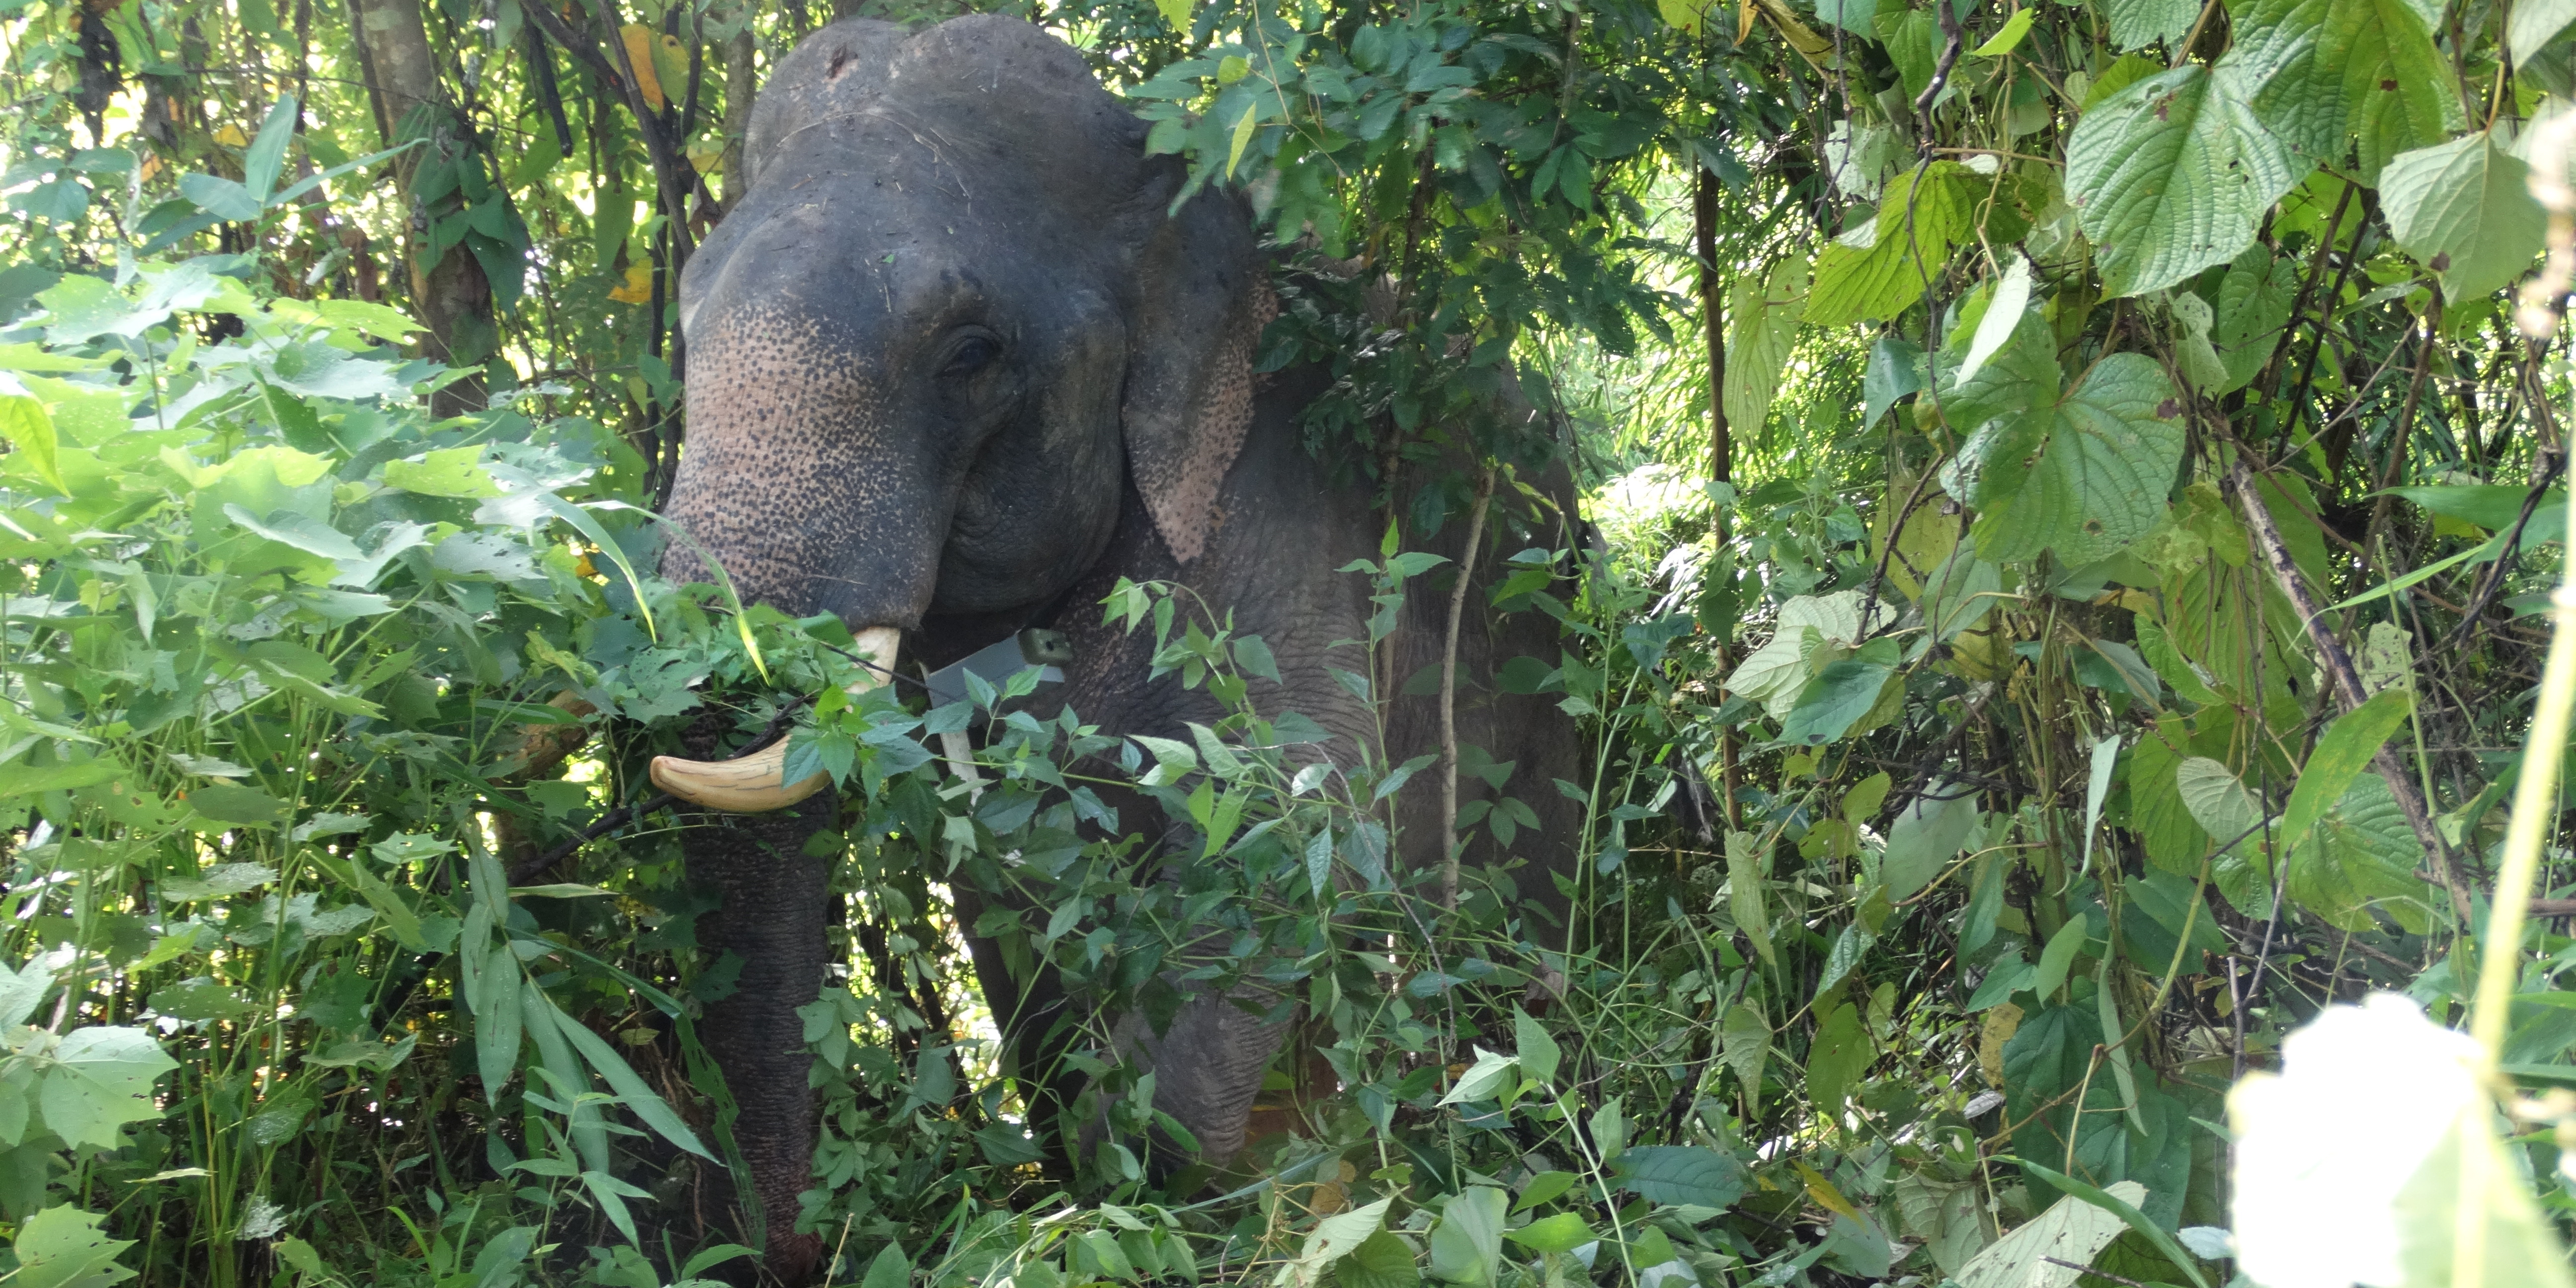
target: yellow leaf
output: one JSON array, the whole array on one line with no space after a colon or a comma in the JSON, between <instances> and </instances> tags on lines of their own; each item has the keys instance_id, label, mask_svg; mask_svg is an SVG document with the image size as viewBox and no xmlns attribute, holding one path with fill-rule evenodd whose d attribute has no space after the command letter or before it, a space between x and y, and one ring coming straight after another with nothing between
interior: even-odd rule
<instances>
[{"instance_id":1,"label":"yellow leaf","mask_svg":"<svg viewBox=\"0 0 2576 1288\"><path fill-rule=\"evenodd\" d=\"M686 156L696 170L703 175L720 171L725 151L725 144L720 140L707 140L692 145L687 149Z\"/></svg>"},{"instance_id":2,"label":"yellow leaf","mask_svg":"<svg viewBox=\"0 0 2576 1288\"><path fill-rule=\"evenodd\" d=\"M1754 0L1742 0L1736 37L1736 43L1740 45L1748 39L1755 24L1755 11Z\"/></svg>"},{"instance_id":3,"label":"yellow leaf","mask_svg":"<svg viewBox=\"0 0 2576 1288\"><path fill-rule=\"evenodd\" d=\"M1812 1200L1828 1210L1847 1217L1858 1223L1866 1224L1865 1220L1853 1204L1824 1176L1802 1160L1792 1160L1794 1168L1801 1174L1807 1194Z\"/></svg>"},{"instance_id":4,"label":"yellow leaf","mask_svg":"<svg viewBox=\"0 0 2576 1288\"><path fill-rule=\"evenodd\" d=\"M647 106L654 111L661 111L666 101L655 68L653 54L656 33L642 24L627 24L620 31L629 63L637 83L637 88Z\"/></svg>"},{"instance_id":5,"label":"yellow leaf","mask_svg":"<svg viewBox=\"0 0 2576 1288\"><path fill-rule=\"evenodd\" d=\"M635 304L649 303L651 296L651 266L649 262L640 260L630 263L623 284L609 292L609 299L622 303Z\"/></svg>"},{"instance_id":6,"label":"yellow leaf","mask_svg":"<svg viewBox=\"0 0 2576 1288\"><path fill-rule=\"evenodd\" d=\"M667 97L684 95L688 92L690 59L687 47L675 36L664 34L656 36L652 46L652 59L656 79Z\"/></svg>"},{"instance_id":7,"label":"yellow leaf","mask_svg":"<svg viewBox=\"0 0 2576 1288\"><path fill-rule=\"evenodd\" d=\"M249 141L243 131L235 125L228 123L219 128L213 136L217 143L230 147L246 147Z\"/></svg>"},{"instance_id":8,"label":"yellow leaf","mask_svg":"<svg viewBox=\"0 0 2576 1288\"><path fill-rule=\"evenodd\" d=\"M1173 28L1186 35L1191 29L1191 6L1189 0L1156 0L1158 11Z\"/></svg>"},{"instance_id":9,"label":"yellow leaf","mask_svg":"<svg viewBox=\"0 0 2576 1288\"><path fill-rule=\"evenodd\" d=\"M1257 121L1258 113L1257 104L1248 106L1234 127L1226 173L1228 178L1232 177L1252 137Z\"/></svg>"}]
</instances>

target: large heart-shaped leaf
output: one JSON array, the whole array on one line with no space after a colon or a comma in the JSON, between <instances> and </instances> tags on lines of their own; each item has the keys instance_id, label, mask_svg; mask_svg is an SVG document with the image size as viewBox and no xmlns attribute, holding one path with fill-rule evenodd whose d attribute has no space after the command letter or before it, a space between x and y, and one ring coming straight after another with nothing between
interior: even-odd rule
<instances>
[{"instance_id":1,"label":"large heart-shaped leaf","mask_svg":"<svg viewBox=\"0 0 2576 1288\"><path fill-rule=\"evenodd\" d=\"M2068 140L2066 180L2069 201L2081 210L2080 227L2097 248L2106 297L2128 296L2168 287L2214 264L2231 261L2251 243L2264 212L2312 168L2259 114L2244 73L2232 64L2210 70L2193 64L2137 81L2086 112Z\"/></svg>"},{"instance_id":2,"label":"large heart-shaped leaf","mask_svg":"<svg viewBox=\"0 0 2576 1288\"><path fill-rule=\"evenodd\" d=\"M2149 534L2162 518L2185 440L2178 402L2164 369L2142 354L2111 354L2063 388L2050 326L2036 315L2026 316L2007 348L1944 403L1943 414L1969 437L1941 477L1944 490L1980 511L1972 530L1979 556L1995 564L2025 560L2051 548L2069 568L2090 564Z\"/></svg>"},{"instance_id":3,"label":"large heart-shaped leaf","mask_svg":"<svg viewBox=\"0 0 2576 1288\"><path fill-rule=\"evenodd\" d=\"M2486 295L2507 284L2531 265L2542 249L2547 217L2527 187L2528 166L2483 132L2394 156L2380 175L2381 202L2391 230L2402 247L2439 275L2446 293L2454 300Z\"/></svg>"}]
</instances>

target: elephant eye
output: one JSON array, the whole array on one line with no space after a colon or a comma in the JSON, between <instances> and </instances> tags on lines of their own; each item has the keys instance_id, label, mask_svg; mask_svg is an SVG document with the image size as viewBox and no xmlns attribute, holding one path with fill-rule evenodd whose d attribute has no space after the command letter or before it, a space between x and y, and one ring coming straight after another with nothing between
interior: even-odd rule
<instances>
[{"instance_id":1,"label":"elephant eye","mask_svg":"<svg viewBox=\"0 0 2576 1288\"><path fill-rule=\"evenodd\" d=\"M991 363L1001 353L998 343L989 336L967 336L952 351L941 372L944 379L959 379L973 375Z\"/></svg>"}]
</instances>

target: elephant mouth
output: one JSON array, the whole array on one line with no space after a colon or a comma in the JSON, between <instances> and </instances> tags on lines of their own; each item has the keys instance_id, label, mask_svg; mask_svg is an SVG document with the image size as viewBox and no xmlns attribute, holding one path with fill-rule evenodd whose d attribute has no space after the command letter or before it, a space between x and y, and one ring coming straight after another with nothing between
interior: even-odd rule
<instances>
[{"instance_id":1,"label":"elephant mouth","mask_svg":"<svg viewBox=\"0 0 2576 1288\"><path fill-rule=\"evenodd\" d=\"M726 761L700 761L674 756L655 756L648 774L654 785L676 799L709 810L730 813L760 813L784 809L801 802L830 783L830 775L819 771L791 784L784 779L788 741L782 738L766 747ZM847 687L853 697L882 685L891 676L902 633L895 627L878 626L855 632L855 652L869 668L869 676Z\"/></svg>"}]
</instances>

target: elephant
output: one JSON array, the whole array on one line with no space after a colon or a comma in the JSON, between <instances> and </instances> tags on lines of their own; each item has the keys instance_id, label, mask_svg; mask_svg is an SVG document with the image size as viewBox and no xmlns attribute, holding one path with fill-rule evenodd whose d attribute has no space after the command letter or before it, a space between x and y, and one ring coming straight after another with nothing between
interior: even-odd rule
<instances>
[{"instance_id":1,"label":"elephant","mask_svg":"<svg viewBox=\"0 0 2576 1288\"><path fill-rule=\"evenodd\" d=\"M970 15L916 30L854 17L818 30L776 66L747 131L748 187L687 265L679 294L688 434L665 513L691 540L671 543L662 568L673 581L704 580L700 560L719 562L743 598L798 616L835 613L874 662L941 667L1036 623L1062 630L1071 649L1061 682L1040 691L1041 717L1067 706L1110 734L1171 734L1223 714L1206 692L1149 677L1150 642L1102 623L1097 605L1122 578L1184 585L1270 645L1282 682L1254 687L1263 709L1293 709L1327 729L1344 764L1381 731L1395 760L1442 745L1436 697L1392 697L1381 714L1330 674L1366 666L1336 642L1363 638L1372 587L1342 566L1377 554L1386 519L1369 488L1344 484L1306 448L1298 416L1333 380L1318 364L1256 372L1258 344L1278 309L1272 263L1245 197L1215 186L1172 208L1187 176L1180 158L1147 156L1144 126L1064 42L1018 19ZM654 781L705 812L682 835L688 878L716 896L698 941L744 961L736 992L708 1006L700 1030L740 1108L734 1127L765 1237L766 1273L791 1283L813 1272L821 1241L792 1227L815 1149L816 1116L797 1008L818 996L826 968L826 867L803 843L836 817L832 790L781 782L777 747L734 763L657 759ZM1503 691L1494 670L1518 654L1555 659L1559 627L1541 613L1498 614L1433 575L1418 580L1381 673L1395 685L1439 661L1458 616L1455 740L1516 758L1508 789L1538 816L1510 853L1542 921L1564 917L1561 884L1582 815L1550 782L1584 779L1579 732L1552 696ZM1199 992L1159 1035L1130 1022L1130 1057L1157 1071L1155 1104L1195 1135L1203 1160L1222 1164L1244 1144L1246 1115L1283 1035L1221 996ZM1027 1080L1062 990L1049 977L1015 978L993 943L969 936L975 972L1005 1032L1005 1070ZM1570 476L1558 463L1493 507L1473 590L1496 584L1510 523L1550 549L1579 545ZM1420 790L1401 796L1398 862L1439 864L1440 817ZM1468 526L1450 518L1428 547L1460 560ZM1489 873L1507 856L1486 836L1465 849ZM1404 465L1416 486L1465 458Z\"/></svg>"}]
</instances>

